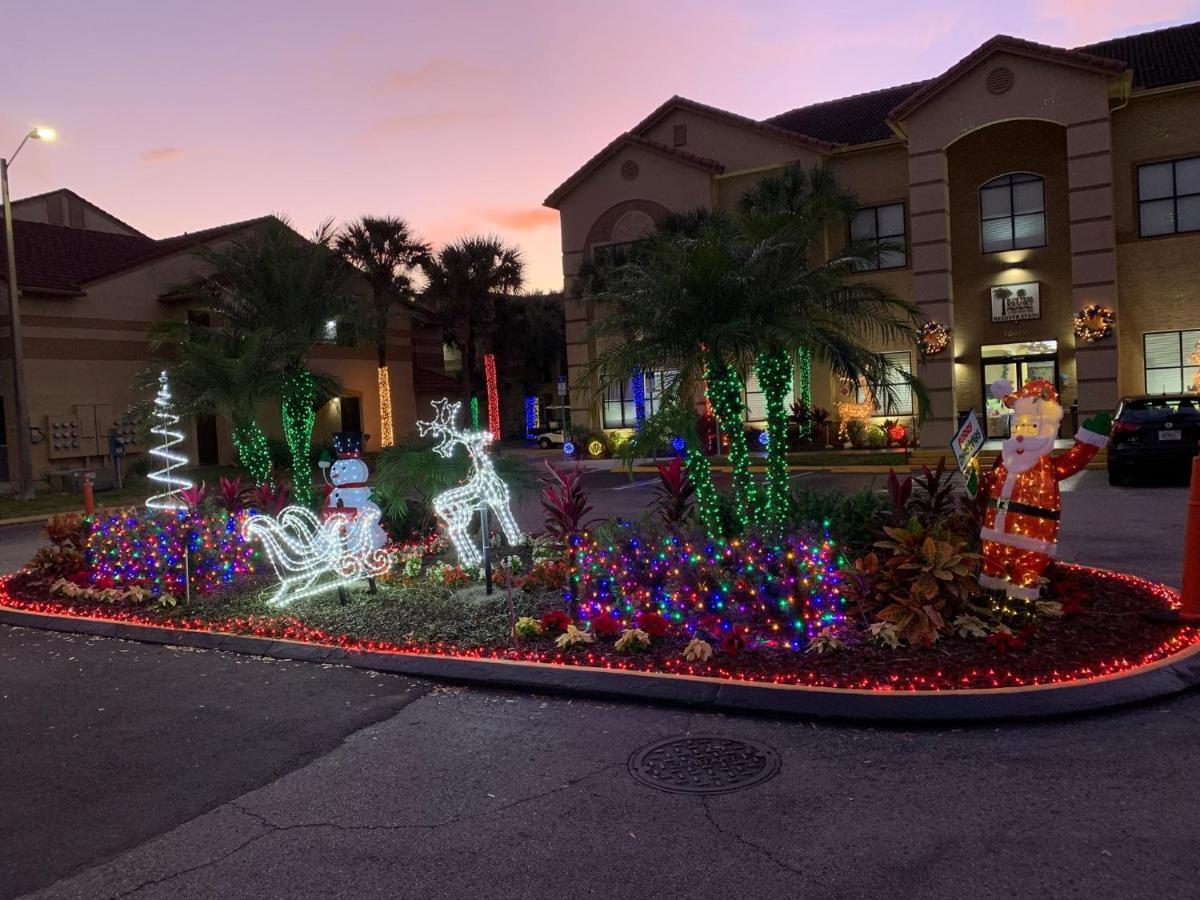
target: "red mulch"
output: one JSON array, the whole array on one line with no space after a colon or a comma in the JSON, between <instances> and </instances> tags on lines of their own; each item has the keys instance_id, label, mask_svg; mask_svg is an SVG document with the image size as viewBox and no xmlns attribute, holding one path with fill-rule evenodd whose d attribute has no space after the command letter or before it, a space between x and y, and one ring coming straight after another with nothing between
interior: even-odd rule
<instances>
[{"instance_id":1,"label":"red mulch","mask_svg":"<svg viewBox=\"0 0 1200 900\"><path fill-rule=\"evenodd\" d=\"M560 652L550 637L522 641L520 648L381 643L364 636L322 633L289 616L259 616L213 621L191 620L167 622L146 612L51 602L21 590L21 581L9 582L7 599L0 585L0 603L34 611L110 619L141 624L166 624L191 630L219 631L291 639L358 649L503 659L814 686L887 690L913 690L1006 687L1060 682L1120 672L1160 659L1200 641L1200 629L1150 623L1141 614L1173 605L1175 595L1168 589L1131 576L1060 564L1051 572L1054 592L1069 614L1062 619L1038 618L1036 626L1010 641L946 638L927 649L903 647L892 651L855 641L852 633L842 635L849 645L844 652L808 653L749 644L734 657L718 650L708 664L689 664L681 657L688 638L669 636L655 640L649 652L618 654L610 637L585 647Z\"/></svg>"}]
</instances>

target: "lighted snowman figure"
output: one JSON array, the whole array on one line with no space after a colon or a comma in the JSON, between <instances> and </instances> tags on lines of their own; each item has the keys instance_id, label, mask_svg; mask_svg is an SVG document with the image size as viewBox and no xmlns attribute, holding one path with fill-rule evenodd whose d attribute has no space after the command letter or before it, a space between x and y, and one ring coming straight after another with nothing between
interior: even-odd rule
<instances>
[{"instance_id":1,"label":"lighted snowman figure","mask_svg":"<svg viewBox=\"0 0 1200 900\"><path fill-rule=\"evenodd\" d=\"M369 469L362 457L363 434L359 432L339 432L332 437L338 459L331 464L323 460L320 467L330 469L325 475L327 482L325 501L320 512L323 520L334 514L356 516L370 514L375 522L370 530L371 548L376 549L383 547L387 541L387 536L378 522L382 514L379 506L371 500L371 489L367 481Z\"/></svg>"}]
</instances>

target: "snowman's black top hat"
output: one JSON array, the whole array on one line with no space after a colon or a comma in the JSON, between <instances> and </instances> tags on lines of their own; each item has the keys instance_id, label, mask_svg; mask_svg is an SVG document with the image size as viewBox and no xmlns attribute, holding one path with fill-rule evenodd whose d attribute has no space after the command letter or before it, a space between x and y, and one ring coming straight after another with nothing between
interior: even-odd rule
<instances>
[{"instance_id":1,"label":"snowman's black top hat","mask_svg":"<svg viewBox=\"0 0 1200 900\"><path fill-rule=\"evenodd\" d=\"M338 432L333 435L333 444L339 459L361 458L363 451L363 446L366 436L360 431L349 431L345 432Z\"/></svg>"}]
</instances>

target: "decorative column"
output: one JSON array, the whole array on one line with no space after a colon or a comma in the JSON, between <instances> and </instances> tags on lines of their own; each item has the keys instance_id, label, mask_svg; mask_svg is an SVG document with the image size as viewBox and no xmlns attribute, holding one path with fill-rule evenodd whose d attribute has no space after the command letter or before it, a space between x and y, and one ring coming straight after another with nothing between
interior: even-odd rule
<instances>
[{"instance_id":1,"label":"decorative column","mask_svg":"<svg viewBox=\"0 0 1200 900\"><path fill-rule=\"evenodd\" d=\"M910 145L909 164L909 204L914 301L924 317L953 327L953 295L950 232L948 167L945 149L921 149ZM936 449L948 447L957 428L957 408L954 363L954 351L926 358L918 354L918 375L926 387L930 397L930 406L921 433L921 446Z\"/></svg>"},{"instance_id":2,"label":"decorative column","mask_svg":"<svg viewBox=\"0 0 1200 900\"><path fill-rule=\"evenodd\" d=\"M1111 123L1110 117L1106 116L1067 124L1068 185L1071 246L1073 306L1077 310L1093 303L1117 311L1117 268L1115 244ZM1076 373L1080 419L1098 412L1115 412L1119 397L1119 332L1122 320L1117 315L1112 336L1093 343L1076 340Z\"/></svg>"}]
</instances>

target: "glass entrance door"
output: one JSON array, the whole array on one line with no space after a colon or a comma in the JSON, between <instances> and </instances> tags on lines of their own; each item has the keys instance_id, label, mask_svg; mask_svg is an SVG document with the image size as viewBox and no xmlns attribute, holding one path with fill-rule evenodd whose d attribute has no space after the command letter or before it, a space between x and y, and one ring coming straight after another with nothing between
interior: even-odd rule
<instances>
[{"instance_id":1,"label":"glass entrance door","mask_svg":"<svg viewBox=\"0 0 1200 900\"><path fill-rule=\"evenodd\" d=\"M990 393L991 383L1001 379L1008 379L1016 389L1031 381L1041 379L1058 386L1058 366L1056 353L1014 353L1010 355L1002 351L1011 349L1026 349L1028 345L1002 345L995 347L984 347L984 357L982 361L982 379L984 407L986 414L985 426L988 439L1005 439L1009 436L1012 411Z\"/></svg>"}]
</instances>

